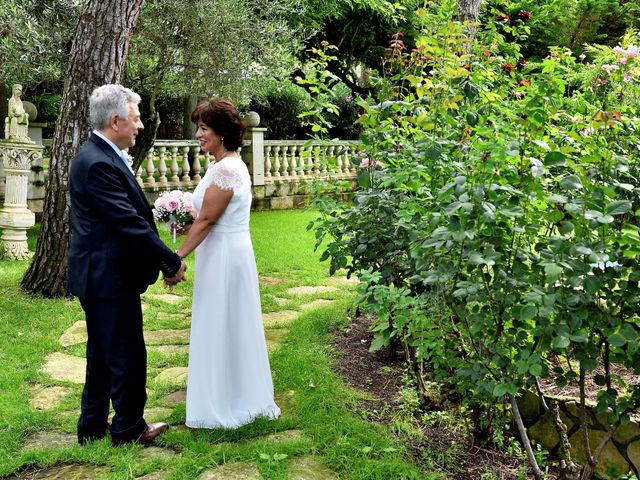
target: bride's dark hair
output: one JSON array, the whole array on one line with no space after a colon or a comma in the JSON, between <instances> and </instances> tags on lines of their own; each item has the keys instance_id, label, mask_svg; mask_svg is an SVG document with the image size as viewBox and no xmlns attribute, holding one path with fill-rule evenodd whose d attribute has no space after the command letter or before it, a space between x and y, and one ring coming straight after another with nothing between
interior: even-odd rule
<instances>
[{"instance_id":1,"label":"bride's dark hair","mask_svg":"<svg viewBox=\"0 0 640 480\"><path fill-rule=\"evenodd\" d=\"M242 144L243 137L246 127L236 107L228 100L222 98L200 101L191 115L191 122L196 123L201 122L211 128L214 132L223 137L222 143L225 148L230 151L235 151L239 149Z\"/></svg>"}]
</instances>

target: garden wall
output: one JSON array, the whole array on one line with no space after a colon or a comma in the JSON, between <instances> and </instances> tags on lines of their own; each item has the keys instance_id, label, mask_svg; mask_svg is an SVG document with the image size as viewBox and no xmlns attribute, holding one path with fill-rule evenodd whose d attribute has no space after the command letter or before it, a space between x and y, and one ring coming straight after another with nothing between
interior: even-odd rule
<instances>
[{"instance_id":1,"label":"garden wall","mask_svg":"<svg viewBox=\"0 0 640 480\"><path fill-rule=\"evenodd\" d=\"M637 473L640 469L640 415L634 415L628 425L619 427L612 438L605 447L596 468L596 474L601 478L615 478L634 469ZM522 416L532 441L541 445L553 455L557 455L560 439L554 427L550 413L545 412L537 395L527 391L518 401ZM582 435L580 431L580 407L578 398L547 395L547 402L552 399L559 400L561 418L567 427L570 442L572 447L571 454L573 460L584 465L586 460L583 450ZM596 413L595 403L587 401L587 421L589 429L589 437L590 447L593 452L605 435L609 421L609 413Z\"/></svg>"}]
</instances>

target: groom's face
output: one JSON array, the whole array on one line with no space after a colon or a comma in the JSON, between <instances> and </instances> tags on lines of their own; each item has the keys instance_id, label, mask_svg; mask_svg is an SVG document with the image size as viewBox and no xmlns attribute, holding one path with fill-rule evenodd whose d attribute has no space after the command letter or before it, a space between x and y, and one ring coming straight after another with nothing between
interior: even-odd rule
<instances>
[{"instance_id":1,"label":"groom's face","mask_svg":"<svg viewBox=\"0 0 640 480\"><path fill-rule=\"evenodd\" d=\"M136 136L144 127L141 121L139 109L137 104L132 102L128 105L129 113L127 119L117 117L116 121L117 135L117 141L115 142L118 147L122 149L133 147L136 142Z\"/></svg>"}]
</instances>

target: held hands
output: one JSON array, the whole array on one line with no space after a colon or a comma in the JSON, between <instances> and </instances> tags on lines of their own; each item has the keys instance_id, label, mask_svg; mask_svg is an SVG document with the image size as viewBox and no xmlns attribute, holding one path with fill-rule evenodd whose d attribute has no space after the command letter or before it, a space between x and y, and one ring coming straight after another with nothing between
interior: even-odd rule
<instances>
[{"instance_id":1,"label":"held hands","mask_svg":"<svg viewBox=\"0 0 640 480\"><path fill-rule=\"evenodd\" d=\"M171 288L180 282L185 281L185 273L187 269L187 266L184 260L182 260L181 265L177 272L176 272L174 276L170 277L164 277L163 279L165 288Z\"/></svg>"}]
</instances>

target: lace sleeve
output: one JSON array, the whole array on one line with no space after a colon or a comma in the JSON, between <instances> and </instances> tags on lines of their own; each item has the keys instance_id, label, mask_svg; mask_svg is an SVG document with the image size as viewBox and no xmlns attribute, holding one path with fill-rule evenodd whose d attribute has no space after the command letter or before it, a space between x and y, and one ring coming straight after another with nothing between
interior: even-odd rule
<instances>
[{"instance_id":1,"label":"lace sleeve","mask_svg":"<svg viewBox=\"0 0 640 480\"><path fill-rule=\"evenodd\" d=\"M234 163L228 162L222 162L216 165L211 177L210 185L214 185L223 190L233 190L235 191L243 187L245 183L243 172Z\"/></svg>"}]
</instances>

